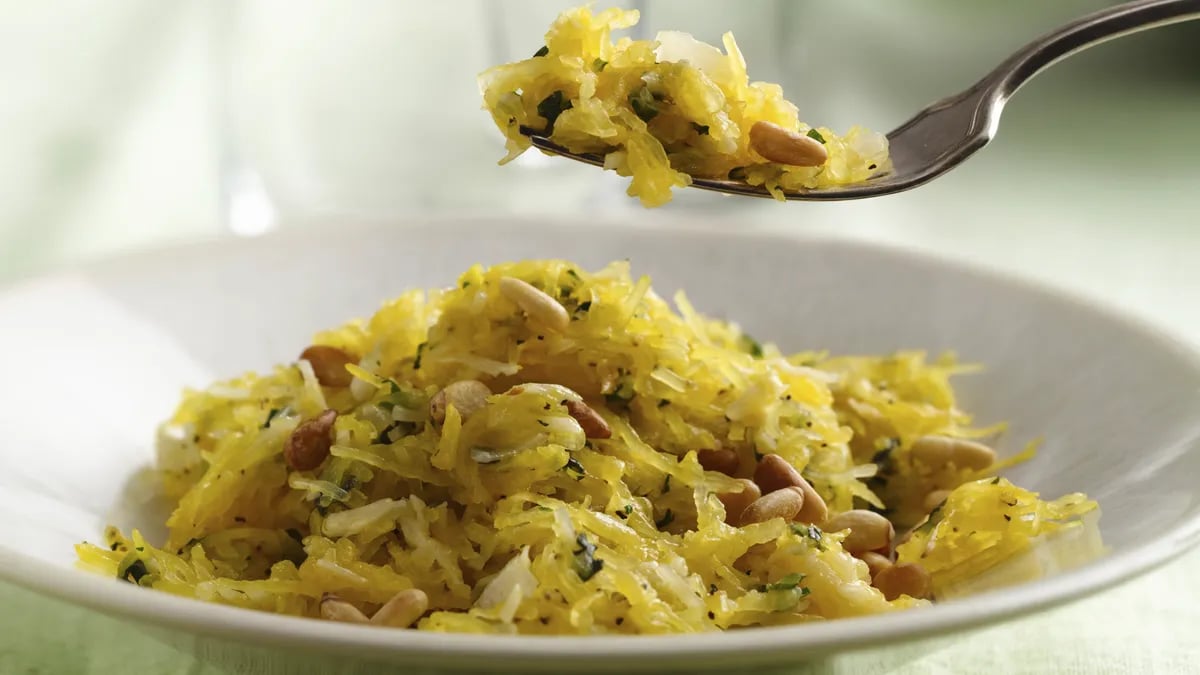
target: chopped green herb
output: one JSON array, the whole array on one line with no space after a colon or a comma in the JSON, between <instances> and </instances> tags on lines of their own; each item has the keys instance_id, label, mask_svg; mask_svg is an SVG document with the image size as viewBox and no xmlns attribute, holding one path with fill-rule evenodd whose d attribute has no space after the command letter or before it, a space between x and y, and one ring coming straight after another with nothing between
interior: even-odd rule
<instances>
[{"instance_id":1,"label":"chopped green herb","mask_svg":"<svg viewBox=\"0 0 1200 675\"><path fill-rule=\"evenodd\" d=\"M609 406L617 409L626 408L635 395L633 386L626 381L622 381L611 393L605 394L605 399Z\"/></svg>"},{"instance_id":2,"label":"chopped green herb","mask_svg":"<svg viewBox=\"0 0 1200 675\"><path fill-rule=\"evenodd\" d=\"M670 491L670 487L671 475L667 474L664 479L662 490L662 493L665 494Z\"/></svg>"},{"instance_id":3,"label":"chopped green herb","mask_svg":"<svg viewBox=\"0 0 1200 675\"><path fill-rule=\"evenodd\" d=\"M592 305L592 301L585 301L580 303L577 309L578 312L585 313L589 311Z\"/></svg>"},{"instance_id":4,"label":"chopped green herb","mask_svg":"<svg viewBox=\"0 0 1200 675\"><path fill-rule=\"evenodd\" d=\"M659 114L659 110L658 103L648 87L644 86L629 94L628 100L633 110L638 117L647 123Z\"/></svg>"},{"instance_id":5,"label":"chopped green herb","mask_svg":"<svg viewBox=\"0 0 1200 675\"><path fill-rule=\"evenodd\" d=\"M598 58L593 61L593 70L599 73L603 71L608 64L608 61Z\"/></svg>"},{"instance_id":6,"label":"chopped green herb","mask_svg":"<svg viewBox=\"0 0 1200 675\"><path fill-rule=\"evenodd\" d=\"M562 90L557 90L545 98L537 106L537 111L539 115L547 120L547 125L546 130L551 132L558 117L565 111L573 107L572 102L567 98Z\"/></svg>"},{"instance_id":7,"label":"chopped green herb","mask_svg":"<svg viewBox=\"0 0 1200 675\"><path fill-rule=\"evenodd\" d=\"M656 528L662 529L674 521L675 517L672 510L668 508L662 517L655 522Z\"/></svg>"},{"instance_id":8,"label":"chopped green herb","mask_svg":"<svg viewBox=\"0 0 1200 675\"><path fill-rule=\"evenodd\" d=\"M400 437L411 435L415 430L415 424L411 422L406 422L394 421L388 425L373 439L372 443L378 445L389 445L394 442L392 433L398 431Z\"/></svg>"},{"instance_id":9,"label":"chopped green herb","mask_svg":"<svg viewBox=\"0 0 1200 675\"><path fill-rule=\"evenodd\" d=\"M465 289L469 287L471 282L466 280L464 280L461 285L461 289Z\"/></svg>"},{"instance_id":10,"label":"chopped green herb","mask_svg":"<svg viewBox=\"0 0 1200 675\"><path fill-rule=\"evenodd\" d=\"M582 581L587 581L603 568L603 560L595 558L596 546L590 543L586 535L581 533L575 538L579 548L573 552L575 570Z\"/></svg>"},{"instance_id":11,"label":"chopped green herb","mask_svg":"<svg viewBox=\"0 0 1200 675\"><path fill-rule=\"evenodd\" d=\"M288 406L283 408L274 408L270 409L264 422L261 428L265 429L269 427L272 421L278 416L288 411Z\"/></svg>"},{"instance_id":12,"label":"chopped green herb","mask_svg":"<svg viewBox=\"0 0 1200 675\"><path fill-rule=\"evenodd\" d=\"M709 591L709 595L714 594L718 591L718 587L714 584L710 584L708 589Z\"/></svg>"},{"instance_id":13,"label":"chopped green herb","mask_svg":"<svg viewBox=\"0 0 1200 675\"><path fill-rule=\"evenodd\" d=\"M800 573L794 573L785 576L775 583L767 584L761 588L767 592L785 590L792 590L798 587L805 577L805 575Z\"/></svg>"},{"instance_id":14,"label":"chopped green herb","mask_svg":"<svg viewBox=\"0 0 1200 675\"><path fill-rule=\"evenodd\" d=\"M143 561L139 559L135 559L131 564L118 570L117 578L123 581L138 585L141 579L150 573Z\"/></svg>"},{"instance_id":15,"label":"chopped green herb","mask_svg":"<svg viewBox=\"0 0 1200 675\"><path fill-rule=\"evenodd\" d=\"M990 485L995 485L999 484L1000 480L1001 480L999 476L997 476L991 481Z\"/></svg>"},{"instance_id":16,"label":"chopped green herb","mask_svg":"<svg viewBox=\"0 0 1200 675\"><path fill-rule=\"evenodd\" d=\"M569 473L576 473L575 480L581 480L586 474L585 468L583 466L574 456L569 456L566 463L563 468L565 470Z\"/></svg>"},{"instance_id":17,"label":"chopped green herb","mask_svg":"<svg viewBox=\"0 0 1200 675\"><path fill-rule=\"evenodd\" d=\"M825 551L826 548L823 541L823 534L819 527L815 525L805 525L794 522L791 526L792 531L799 536L812 540L816 545L819 551Z\"/></svg>"},{"instance_id":18,"label":"chopped green herb","mask_svg":"<svg viewBox=\"0 0 1200 675\"><path fill-rule=\"evenodd\" d=\"M626 504L623 510L626 515L627 515L631 514L634 508L633 504Z\"/></svg>"},{"instance_id":19,"label":"chopped green herb","mask_svg":"<svg viewBox=\"0 0 1200 675\"><path fill-rule=\"evenodd\" d=\"M806 135L810 138L814 139L823 144L827 143L826 142L822 135L814 128L809 130Z\"/></svg>"},{"instance_id":20,"label":"chopped green herb","mask_svg":"<svg viewBox=\"0 0 1200 675\"><path fill-rule=\"evenodd\" d=\"M705 125L701 125L694 122L690 124L696 132L701 135L709 135L709 126Z\"/></svg>"},{"instance_id":21,"label":"chopped green herb","mask_svg":"<svg viewBox=\"0 0 1200 675\"><path fill-rule=\"evenodd\" d=\"M427 342L423 342L418 345L413 366L413 370L420 370L423 355L428 343Z\"/></svg>"},{"instance_id":22,"label":"chopped green herb","mask_svg":"<svg viewBox=\"0 0 1200 675\"><path fill-rule=\"evenodd\" d=\"M747 353L756 358L762 359L764 353L762 346L757 340L748 334L743 333L739 339L740 347Z\"/></svg>"},{"instance_id":23,"label":"chopped green herb","mask_svg":"<svg viewBox=\"0 0 1200 675\"><path fill-rule=\"evenodd\" d=\"M549 53L549 47L544 45L533 54L533 58L546 57Z\"/></svg>"}]
</instances>

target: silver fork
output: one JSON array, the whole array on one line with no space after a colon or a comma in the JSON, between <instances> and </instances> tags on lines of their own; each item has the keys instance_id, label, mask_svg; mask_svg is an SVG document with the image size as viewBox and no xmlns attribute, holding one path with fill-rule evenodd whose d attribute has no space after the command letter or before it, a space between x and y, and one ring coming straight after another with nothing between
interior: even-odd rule
<instances>
[{"instance_id":1,"label":"silver fork","mask_svg":"<svg viewBox=\"0 0 1200 675\"><path fill-rule=\"evenodd\" d=\"M1062 59L1103 42L1153 28L1200 18L1200 0L1144 0L1118 5L1080 18L1038 38L1015 53L967 90L933 103L887 135L892 169L859 184L784 193L787 199L802 201L846 200L880 196L903 191L919 186L949 171L989 143L995 136L1004 106L1017 90L1039 72ZM771 197L763 188L732 180L693 178L692 187L734 195ZM543 151L597 166L603 166L603 155L576 154L552 142L538 131L524 127L520 131L530 138L533 145Z\"/></svg>"}]
</instances>

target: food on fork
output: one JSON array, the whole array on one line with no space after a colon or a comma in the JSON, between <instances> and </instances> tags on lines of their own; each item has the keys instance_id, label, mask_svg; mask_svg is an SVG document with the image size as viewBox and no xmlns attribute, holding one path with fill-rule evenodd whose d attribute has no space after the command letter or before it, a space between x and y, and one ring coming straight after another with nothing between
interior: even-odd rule
<instances>
[{"instance_id":1,"label":"food on fork","mask_svg":"<svg viewBox=\"0 0 1200 675\"><path fill-rule=\"evenodd\" d=\"M785 99L780 85L749 80L746 63L731 33L723 35L724 51L679 31L659 32L654 40L611 39L611 32L637 24L639 13L615 8L593 13L588 6L563 12L546 33L544 45L529 59L493 67L479 76L485 107L507 139L507 154L500 163L511 161L532 146L527 133L543 136L572 152L603 155L605 167L632 179L627 192L650 208L670 201L672 188L689 186L692 177L741 181L764 188L781 201L783 192L860 183L890 168L887 138L855 125L842 136L826 127L815 128L799 120L797 107Z\"/></svg>"}]
</instances>

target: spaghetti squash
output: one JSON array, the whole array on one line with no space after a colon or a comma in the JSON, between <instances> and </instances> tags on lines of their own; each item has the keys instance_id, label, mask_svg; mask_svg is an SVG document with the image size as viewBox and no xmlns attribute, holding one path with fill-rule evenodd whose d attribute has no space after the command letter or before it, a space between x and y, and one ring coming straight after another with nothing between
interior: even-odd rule
<instances>
[{"instance_id":1,"label":"spaghetti squash","mask_svg":"<svg viewBox=\"0 0 1200 675\"><path fill-rule=\"evenodd\" d=\"M640 15L636 10L608 9L595 13L586 7L564 11L546 33L544 45L529 58L489 69L478 77L485 108L508 141L503 165L530 148L529 134L544 136L572 152L604 155L605 167L632 179L627 192L650 208L670 201L672 188L689 186L692 177L735 180L763 187L776 198L784 200L784 191L840 186L864 181L891 168L885 136L856 126L841 135L826 127L813 127L800 121L797 107L785 99L780 85L750 81L745 61L731 33L723 35L723 51L680 31L659 32L654 40L612 39L612 32L635 25Z\"/></svg>"},{"instance_id":2,"label":"spaghetti squash","mask_svg":"<svg viewBox=\"0 0 1200 675\"><path fill-rule=\"evenodd\" d=\"M733 323L706 318L679 292L669 304L621 261L592 272L563 260L533 260L467 269L452 288L409 292L385 303L372 317L320 333L296 360L186 392L173 416L159 428L155 475L172 506L166 542L108 528L103 543L81 543L76 552L85 567L147 589L268 612L422 630L510 634L680 633L827 620L922 606L1037 545L1040 537L1088 526L1097 504L1078 494L1048 502L993 475L1004 463L977 440L986 433L957 407L949 379L964 369L949 356L931 361L915 351L880 357L830 357L822 353L785 354L772 344L758 342Z\"/></svg>"}]
</instances>

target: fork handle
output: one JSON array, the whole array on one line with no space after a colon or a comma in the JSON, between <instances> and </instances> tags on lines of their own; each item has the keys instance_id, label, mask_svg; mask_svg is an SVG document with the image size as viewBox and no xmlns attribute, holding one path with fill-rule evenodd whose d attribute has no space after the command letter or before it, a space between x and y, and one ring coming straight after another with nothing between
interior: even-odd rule
<instances>
[{"instance_id":1,"label":"fork handle","mask_svg":"<svg viewBox=\"0 0 1200 675\"><path fill-rule=\"evenodd\" d=\"M1082 50L1110 40L1153 28L1200 18L1200 0L1139 0L1118 5L1080 18L1038 38L1014 54L984 79L992 83L992 87L1002 98L1007 98L1034 76L1056 62Z\"/></svg>"}]
</instances>

